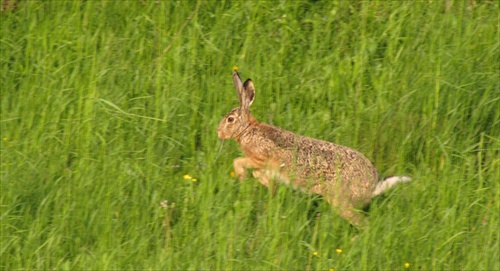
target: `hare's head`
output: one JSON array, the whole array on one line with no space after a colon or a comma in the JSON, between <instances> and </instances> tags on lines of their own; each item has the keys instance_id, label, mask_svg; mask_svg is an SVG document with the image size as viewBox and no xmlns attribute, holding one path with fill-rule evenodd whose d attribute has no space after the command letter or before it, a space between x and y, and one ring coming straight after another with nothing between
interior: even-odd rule
<instances>
[{"instance_id":1,"label":"hare's head","mask_svg":"<svg viewBox=\"0 0 500 271\"><path fill-rule=\"evenodd\" d=\"M254 118L251 116L249 108L254 100L255 96L255 89L251 79L246 80L243 84L238 74L235 70L232 75L234 84L236 88L237 92L239 98L240 106L231 110L221 121L218 126L217 131L218 137L223 140L237 137L251 125Z\"/></svg>"}]
</instances>

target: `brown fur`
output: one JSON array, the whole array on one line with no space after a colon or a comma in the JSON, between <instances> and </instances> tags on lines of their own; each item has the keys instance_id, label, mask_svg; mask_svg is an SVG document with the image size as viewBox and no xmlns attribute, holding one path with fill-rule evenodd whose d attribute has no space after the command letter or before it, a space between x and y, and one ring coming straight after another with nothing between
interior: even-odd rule
<instances>
[{"instance_id":1,"label":"brown fur","mask_svg":"<svg viewBox=\"0 0 500 271\"><path fill-rule=\"evenodd\" d=\"M235 159L233 164L236 176L241 180L246 177L247 169L254 169L253 174L263 185L269 187L273 179L279 182L291 185L296 188L321 195L337 210L340 215L356 226L360 226L364 217L354 209L361 207L369 202L377 185L378 179L378 172L369 160L358 151L337 144L298 135L275 126L257 122L254 117L250 114L249 107L255 96L255 91L250 79L243 84L239 81L239 76L235 70L233 78L240 100L240 107L232 109L222 120L217 129L219 138L224 139L234 138L239 144L245 156Z\"/></svg>"}]
</instances>

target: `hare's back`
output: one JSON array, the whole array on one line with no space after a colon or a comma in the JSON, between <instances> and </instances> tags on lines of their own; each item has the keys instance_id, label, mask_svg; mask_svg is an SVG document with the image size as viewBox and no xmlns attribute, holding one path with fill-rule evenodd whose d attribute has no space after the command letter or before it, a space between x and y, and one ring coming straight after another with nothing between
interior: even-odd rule
<instances>
[{"instance_id":1,"label":"hare's back","mask_svg":"<svg viewBox=\"0 0 500 271\"><path fill-rule=\"evenodd\" d=\"M329 142L306 137L300 137L297 152L297 163L319 173L321 172L325 179L338 179L342 181L357 182L371 182L376 183L378 179L378 172L370 161L361 153L353 149L340 145Z\"/></svg>"},{"instance_id":2,"label":"hare's back","mask_svg":"<svg viewBox=\"0 0 500 271\"><path fill-rule=\"evenodd\" d=\"M325 141L303 136L300 136L277 127L261 123L259 130L261 132L260 136L265 137L265 142L273 142L274 148L276 152L273 156L273 160L279 160L281 166L290 171L294 171L292 174L302 179L329 180L348 181L351 183L356 182L373 183L374 186L378 180L378 172L370 161L361 153L353 149L340 145Z\"/></svg>"}]
</instances>

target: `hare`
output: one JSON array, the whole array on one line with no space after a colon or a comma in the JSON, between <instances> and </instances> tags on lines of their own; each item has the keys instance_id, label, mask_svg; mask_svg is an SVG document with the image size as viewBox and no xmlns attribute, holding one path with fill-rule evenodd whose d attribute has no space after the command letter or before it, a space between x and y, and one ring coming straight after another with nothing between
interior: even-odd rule
<instances>
[{"instance_id":1,"label":"hare","mask_svg":"<svg viewBox=\"0 0 500 271\"><path fill-rule=\"evenodd\" d=\"M235 175L241 182L247 175L247 169L253 169L252 175L264 186L270 187L272 180L290 185L297 189L318 194L325 198L343 218L356 227L362 227L364 216L355 210L369 203L371 198L380 194L397 183L411 181L409 177L392 177L379 182L378 172L371 162L361 153L350 148L325 141L297 135L281 128L257 121L251 114L249 109L255 98L255 89L251 79L242 82L236 70L232 75L239 99L240 106L233 109L223 118L217 128L218 137L222 140L233 138L238 142L245 156L235 159L233 164Z\"/></svg>"}]
</instances>

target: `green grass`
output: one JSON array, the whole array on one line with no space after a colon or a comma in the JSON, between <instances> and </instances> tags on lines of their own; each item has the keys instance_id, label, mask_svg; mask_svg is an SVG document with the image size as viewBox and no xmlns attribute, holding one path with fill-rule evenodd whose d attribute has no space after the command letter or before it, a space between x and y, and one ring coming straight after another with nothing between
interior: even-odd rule
<instances>
[{"instance_id":1,"label":"green grass","mask_svg":"<svg viewBox=\"0 0 500 271\"><path fill-rule=\"evenodd\" d=\"M331 270L402 270L407 262L410 270L499 270L500 154L499 2L495 1L264 1L235 2L137 1L19 1L17 10L0 13L1 38L0 43L1 231L0 264L1 270L77 270L142 269L151 270ZM241 155L235 141L219 142L215 130L220 118L238 103L231 79L232 66L238 66L242 78L252 77L258 94L252 107L255 118L301 134L356 148L372 160L383 176L409 174L415 181L400 186L373 201L367 214L370 221L367 230L357 231L332 211L324 199L280 186L274 196L254 179L239 183L229 176L233 159ZM198 181L183 180L186 173ZM167 199L169 208L159 207Z\"/></svg>"}]
</instances>

